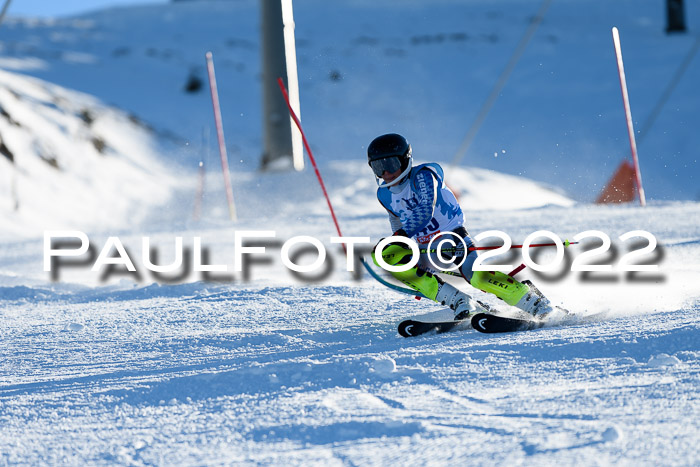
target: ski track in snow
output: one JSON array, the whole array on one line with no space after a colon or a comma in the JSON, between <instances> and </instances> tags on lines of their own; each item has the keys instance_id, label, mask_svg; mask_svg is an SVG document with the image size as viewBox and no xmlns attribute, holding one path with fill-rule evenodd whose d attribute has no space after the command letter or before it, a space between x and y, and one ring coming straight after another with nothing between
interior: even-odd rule
<instances>
[{"instance_id":1,"label":"ski track in snow","mask_svg":"<svg viewBox=\"0 0 700 467\"><path fill-rule=\"evenodd\" d=\"M666 463L691 464L698 429L687 424L697 412L698 307L663 313L618 318L599 325L586 325L491 337L465 331L405 340L396 336L395 325L407 308L373 287L269 288L265 292L203 286L173 286L183 297L119 298L82 303L48 296L28 307L21 299L4 309L5 358L2 367L2 448L4 462L131 463L209 463L241 461L307 463L332 459L354 463L457 462L466 456L476 463L583 461L594 456L601 461L652 464L662 456Z\"/></svg>"},{"instance_id":2,"label":"ski track in snow","mask_svg":"<svg viewBox=\"0 0 700 467\"><path fill-rule=\"evenodd\" d=\"M671 203L644 209L629 207L556 207L497 213L471 212L468 226L483 227L486 219L505 226L516 240L535 224L565 234L594 221L611 236L636 228L648 228L664 244L663 283L581 283L571 278L538 283L542 290L580 312L608 311L608 321L489 337L469 330L405 339L398 336L395 325L406 316L436 309L437 305L398 294L368 280L352 282L339 264L329 283L284 285L275 266L261 266L251 283L212 284L199 282L171 285L49 283L39 277L24 281L5 277L0 288L4 359L0 364L0 459L7 464L237 464L343 465L445 463L558 465L562 464L692 465L697 459L698 428L691 421L698 418L698 329L700 321L697 226L684 220L698 215L697 203ZM29 259L17 275L28 278L41 269L39 240L2 245ZM386 229L384 216L368 216L371 233L379 236ZM210 236L230 238L230 228L211 229Z\"/></svg>"}]
</instances>

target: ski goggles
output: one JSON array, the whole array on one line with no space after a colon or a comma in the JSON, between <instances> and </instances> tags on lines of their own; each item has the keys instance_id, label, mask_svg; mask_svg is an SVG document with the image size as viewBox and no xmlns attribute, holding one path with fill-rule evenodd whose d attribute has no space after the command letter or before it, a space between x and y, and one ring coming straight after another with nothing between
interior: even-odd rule
<instances>
[{"instance_id":1,"label":"ski goggles","mask_svg":"<svg viewBox=\"0 0 700 467\"><path fill-rule=\"evenodd\" d=\"M389 157L370 161L369 165L372 169L374 173L377 177L381 177L385 171L389 173L393 173L401 169L401 159L397 156Z\"/></svg>"}]
</instances>

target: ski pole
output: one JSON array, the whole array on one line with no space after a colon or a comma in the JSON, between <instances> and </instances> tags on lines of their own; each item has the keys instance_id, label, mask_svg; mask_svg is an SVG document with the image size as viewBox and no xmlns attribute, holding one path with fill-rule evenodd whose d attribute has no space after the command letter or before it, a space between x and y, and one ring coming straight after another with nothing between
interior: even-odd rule
<instances>
[{"instance_id":1,"label":"ski pole","mask_svg":"<svg viewBox=\"0 0 700 467\"><path fill-rule=\"evenodd\" d=\"M488 250L493 250L503 247L501 246L482 246L480 247L469 247L467 251ZM540 244L530 244L529 247L537 247L556 246L558 243L544 243ZM419 249L419 253L433 253L438 252L438 249L429 249ZM452 247L440 249L441 252L451 252L460 250L462 249ZM578 244L578 242L572 242L565 240L563 244L565 248L574 244ZM512 249L523 248L524 245L513 245L509 248Z\"/></svg>"}]
</instances>

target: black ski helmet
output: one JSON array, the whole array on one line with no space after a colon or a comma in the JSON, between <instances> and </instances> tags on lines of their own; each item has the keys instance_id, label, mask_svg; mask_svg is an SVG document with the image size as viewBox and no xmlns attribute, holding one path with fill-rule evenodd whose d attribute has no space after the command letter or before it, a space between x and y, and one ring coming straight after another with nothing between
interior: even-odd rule
<instances>
[{"instance_id":1,"label":"black ski helmet","mask_svg":"<svg viewBox=\"0 0 700 467\"><path fill-rule=\"evenodd\" d=\"M381 176L373 166L372 162L384 159L396 157L400 162L400 167L402 172L406 170L411 164L412 152L411 146L404 137L398 134L390 133L375 138L369 145L367 150L368 156L368 163L373 169L377 177Z\"/></svg>"}]
</instances>

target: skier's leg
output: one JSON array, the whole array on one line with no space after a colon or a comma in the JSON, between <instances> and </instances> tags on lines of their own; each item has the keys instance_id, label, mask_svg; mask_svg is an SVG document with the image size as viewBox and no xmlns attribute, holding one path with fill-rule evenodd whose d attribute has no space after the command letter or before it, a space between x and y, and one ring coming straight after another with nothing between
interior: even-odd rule
<instances>
[{"instance_id":1,"label":"skier's leg","mask_svg":"<svg viewBox=\"0 0 700 467\"><path fill-rule=\"evenodd\" d=\"M430 299L435 300L439 286L438 278L426 271L415 266L405 271L399 272L389 271L393 276L411 288L419 292ZM382 249L381 254L383 261L392 266L396 266L408 264L412 258L412 253L411 249L399 244L389 244ZM375 264L381 267L378 263L373 250L371 255Z\"/></svg>"},{"instance_id":2,"label":"skier's leg","mask_svg":"<svg viewBox=\"0 0 700 467\"><path fill-rule=\"evenodd\" d=\"M436 276L418 267L414 266L406 271L398 272L389 271L392 275L402 282L430 299L447 306L455 311L455 316L466 318L470 314L476 311L477 307L471 297L450 284L446 283ZM412 257L412 251L404 246L397 244L389 244L381 251L382 259L388 264L394 266L409 263ZM372 252L372 257L375 264L379 266L375 257L376 253Z\"/></svg>"},{"instance_id":3,"label":"skier's leg","mask_svg":"<svg viewBox=\"0 0 700 467\"><path fill-rule=\"evenodd\" d=\"M533 315L544 314L552 310L549 300L545 297L539 291L533 284L528 281L520 282L504 273L497 271L473 271L471 281L471 285L478 289L495 295L507 303Z\"/></svg>"},{"instance_id":4,"label":"skier's leg","mask_svg":"<svg viewBox=\"0 0 700 467\"><path fill-rule=\"evenodd\" d=\"M454 311L455 319L465 319L472 315L478 311L484 311L481 306L477 306L475 300L471 297L450 284L442 281L438 278L437 278L440 283L439 289L434 300L437 302L450 307Z\"/></svg>"},{"instance_id":5,"label":"skier's leg","mask_svg":"<svg viewBox=\"0 0 700 467\"><path fill-rule=\"evenodd\" d=\"M529 290L528 286L503 273L498 271L473 271L470 282L473 287L488 293L495 295L510 305L514 306Z\"/></svg>"},{"instance_id":6,"label":"skier's leg","mask_svg":"<svg viewBox=\"0 0 700 467\"><path fill-rule=\"evenodd\" d=\"M460 267L460 271L465 279L474 287L485 292L490 293L501 299L510 305L521 309L533 315L544 314L551 310L550 302L531 282L527 281L521 283L505 273L494 271L473 271L473 265L478 255L475 250L468 251L473 245L473 241L464 228L453 231L465 240L467 247L467 255ZM459 252L459 247L456 254L461 256Z\"/></svg>"}]
</instances>

